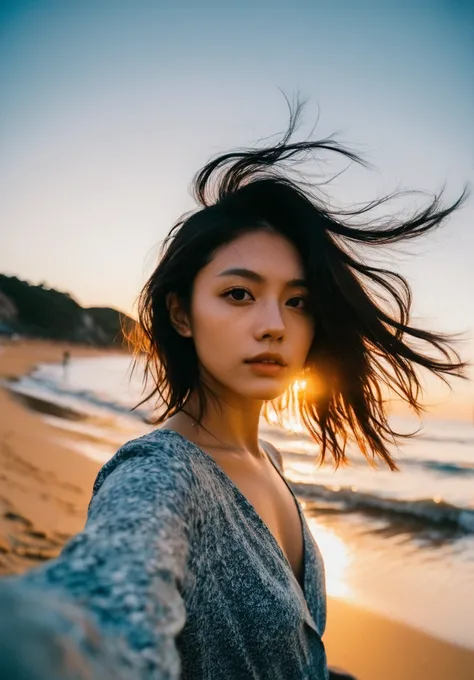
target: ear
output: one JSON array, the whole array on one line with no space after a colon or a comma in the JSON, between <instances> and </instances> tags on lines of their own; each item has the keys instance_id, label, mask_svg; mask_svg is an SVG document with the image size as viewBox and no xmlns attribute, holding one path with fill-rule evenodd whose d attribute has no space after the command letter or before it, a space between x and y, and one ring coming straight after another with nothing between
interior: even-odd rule
<instances>
[{"instance_id":1,"label":"ear","mask_svg":"<svg viewBox=\"0 0 474 680\"><path fill-rule=\"evenodd\" d=\"M192 337L192 332L190 320L183 307L178 297L175 293L168 293L166 297L166 303L169 313L171 323L177 332L183 337Z\"/></svg>"}]
</instances>

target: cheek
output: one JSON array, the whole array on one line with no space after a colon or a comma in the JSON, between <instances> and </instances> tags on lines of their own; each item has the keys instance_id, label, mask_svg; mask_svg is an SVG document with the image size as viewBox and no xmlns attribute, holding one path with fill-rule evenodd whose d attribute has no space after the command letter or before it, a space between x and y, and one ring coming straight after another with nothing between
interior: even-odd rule
<instances>
[{"instance_id":1,"label":"cheek","mask_svg":"<svg viewBox=\"0 0 474 680\"><path fill-rule=\"evenodd\" d=\"M314 322L308 318L303 318L297 328L295 328L295 344L298 348L298 353L302 356L299 358L303 361L305 360L312 344L314 336Z\"/></svg>"},{"instance_id":2,"label":"cheek","mask_svg":"<svg viewBox=\"0 0 474 680\"><path fill-rule=\"evenodd\" d=\"M235 322L230 319L228 311L221 300L207 297L200 300L193 305L192 316L193 338L199 358L215 363L215 361L221 362L227 356L231 355L236 343L236 337L238 333Z\"/></svg>"},{"instance_id":3,"label":"cheek","mask_svg":"<svg viewBox=\"0 0 474 680\"><path fill-rule=\"evenodd\" d=\"M229 327L226 323L225 307L220 300L207 296L196 301L193 305L192 310L193 332L198 338L205 338L214 339L217 328L224 332Z\"/></svg>"}]
</instances>

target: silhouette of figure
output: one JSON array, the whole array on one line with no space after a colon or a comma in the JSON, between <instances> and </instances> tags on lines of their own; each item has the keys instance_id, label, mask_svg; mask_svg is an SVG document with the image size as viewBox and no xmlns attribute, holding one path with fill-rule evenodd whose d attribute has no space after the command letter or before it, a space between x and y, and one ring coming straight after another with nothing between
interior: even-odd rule
<instances>
[{"instance_id":1,"label":"silhouette of figure","mask_svg":"<svg viewBox=\"0 0 474 680\"><path fill-rule=\"evenodd\" d=\"M67 371L70 361L70 352L66 350L66 351L63 352L63 359L62 363L63 369L63 380L66 381L67 377Z\"/></svg>"}]
</instances>

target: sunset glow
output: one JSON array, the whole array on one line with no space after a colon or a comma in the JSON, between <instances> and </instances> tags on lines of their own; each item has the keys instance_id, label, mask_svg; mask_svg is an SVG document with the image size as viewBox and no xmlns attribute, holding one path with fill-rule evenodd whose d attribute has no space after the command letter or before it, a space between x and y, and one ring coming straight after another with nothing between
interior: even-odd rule
<instances>
[{"instance_id":1,"label":"sunset glow","mask_svg":"<svg viewBox=\"0 0 474 680\"><path fill-rule=\"evenodd\" d=\"M325 563L326 575L326 584L328 595L341 598L349 598L351 591L348 582L348 575L351 562L351 557L348 549L344 542L331 529L322 526L313 518L308 518L308 524L313 535L321 551Z\"/></svg>"},{"instance_id":2,"label":"sunset glow","mask_svg":"<svg viewBox=\"0 0 474 680\"><path fill-rule=\"evenodd\" d=\"M316 378L311 377L311 379L298 379L293 382L285 394L281 401L281 406L282 410L281 417L281 422L284 429L290 433L297 434L304 433L306 429L300 415L298 405L303 391L310 390L321 389L317 382ZM267 418L271 424L278 424L278 418L274 410L269 410Z\"/></svg>"}]
</instances>

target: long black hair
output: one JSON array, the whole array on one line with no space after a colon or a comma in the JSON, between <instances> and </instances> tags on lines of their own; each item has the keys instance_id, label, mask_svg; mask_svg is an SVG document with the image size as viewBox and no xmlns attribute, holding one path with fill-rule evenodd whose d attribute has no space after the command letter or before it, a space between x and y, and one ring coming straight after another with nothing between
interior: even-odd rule
<instances>
[{"instance_id":1,"label":"long black hair","mask_svg":"<svg viewBox=\"0 0 474 680\"><path fill-rule=\"evenodd\" d=\"M399 273L365 263L361 252L365 246L372 249L414 239L436 228L465 200L466 189L453 204L442 208L440 193L408 219L361 219L393 197L389 196L351 210L331 209L316 185L291 177L295 162L307 161L312 154L329 151L365 165L363 159L330 137L319 141L291 142L302 112L301 102L290 108L290 123L281 141L272 146L226 153L207 163L194 178L193 189L199 209L181 218L170 231L162 245L160 261L138 298L138 322L130 339L135 355L134 365L145 356L144 383L152 378L153 390L135 408L158 395L162 408L153 422L157 424L184 408L192 393L198 393L202 419L206 398L200 383L198 359L192 339L180 336L170 322L166 300L168 293L176 293L184 308L189 310L193 282L198 272L210 261L218 248L246 232L268 228L283 235L297 248L303 263L316 330L306 364L307 373L317 377L318 389L313 389L311 380L298 393L298 411L309 433L320 446L321 462L329 449L337 466L347 460L346 447L348 440L353 439L371 463L382 457L392 470L397 468L387 446L408 435L395 432L388 423L386 388L397 394L418 414L422 413L420 366L446 381L446 376L462 376L466 365L452 347L453 337L414 327L410 322L411 292L408 283Z\"/></svg>"}]
</instances>

